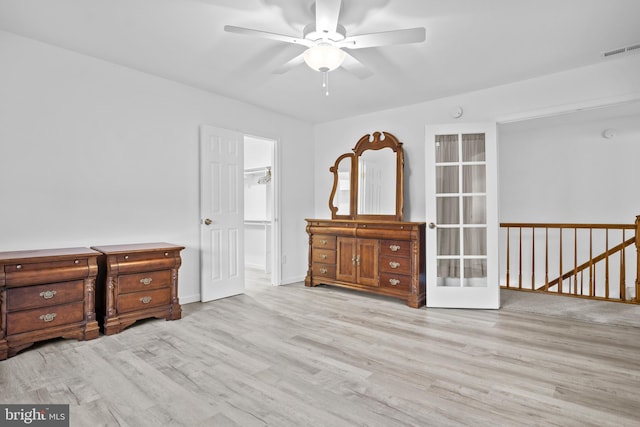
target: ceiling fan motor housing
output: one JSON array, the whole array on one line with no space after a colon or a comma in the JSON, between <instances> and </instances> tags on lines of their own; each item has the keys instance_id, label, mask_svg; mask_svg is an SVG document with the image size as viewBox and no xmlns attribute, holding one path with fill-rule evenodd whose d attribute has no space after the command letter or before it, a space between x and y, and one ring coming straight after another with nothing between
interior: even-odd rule
<instances>
[{"instance_id":1,"label":"ceiling fan motor housing","mask_svg":"<svg viewBox=\"0 0 640 427\"><path fill-rule=\"evenodd\" d=\"M303 32L303 38L310 41L317 42L321 41L330 43L333 42L339 42L345 39L346 35L346 30L343 25L337 24L336 31L332 32L326 31L316 31L316 23L310 23L304 27Z\"/></svg>"}]
</instances>

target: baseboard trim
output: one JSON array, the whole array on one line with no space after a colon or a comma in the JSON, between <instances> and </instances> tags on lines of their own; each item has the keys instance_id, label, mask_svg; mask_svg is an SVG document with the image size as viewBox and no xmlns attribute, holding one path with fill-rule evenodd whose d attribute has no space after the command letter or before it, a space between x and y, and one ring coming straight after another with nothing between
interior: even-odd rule
<instances>
[{"instance_id":1,"label":"baseboard trim","mask_svg":"<svg viewBox=\"0 0 640 427\"><path fill-rule=\"evenodd\" d=\"M194 295L184 296L180 296L179 299L181 304L187 304L195 302L200 302L201 300L200 294L196 294Z\"/></svg>"},{"instance_id":2,"label":"baseboard trim","mask_svg":"<svg viewBox=\"0 0 640 427\"><path fill-rule=\"evenodd\" d=\"M302 275L304 276L291 277L287 278L282 278L281 281L280 285L286 285L300 282L304 282L306 276Z\"/></svg>"}]
</instances>

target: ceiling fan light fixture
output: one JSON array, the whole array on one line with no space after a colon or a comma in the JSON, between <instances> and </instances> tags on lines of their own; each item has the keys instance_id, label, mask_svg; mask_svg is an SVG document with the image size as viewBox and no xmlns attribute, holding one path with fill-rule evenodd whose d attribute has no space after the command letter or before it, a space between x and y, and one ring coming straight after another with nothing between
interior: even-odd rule
<instances>
[{"instance_id":1,"label":"ceiling fan light fixture","mask_svg":"<svg viewBox=\"0 0 640 427\"><path fill-rule=\"evenodd\" d=\"M337 47L330 44L318 44L311 47L304 52L303 57L306 64L313 69L320 72L328 72L334 70L342 65L346 55L344 51Z\"/></svg>"}]
</instances>

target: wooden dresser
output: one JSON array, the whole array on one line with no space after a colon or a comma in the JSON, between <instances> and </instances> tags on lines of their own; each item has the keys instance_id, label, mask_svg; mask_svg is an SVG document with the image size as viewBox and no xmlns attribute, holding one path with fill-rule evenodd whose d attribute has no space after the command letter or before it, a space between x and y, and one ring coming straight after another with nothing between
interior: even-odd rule
<instances>
[{"instance_id":1,"label":"wooden dresser","mask_svg":"<svg viewBox=\"0 0 640 427\"><path fill-rule=\"evenodd\" d=\"M181 319L181 308L178 297L178 270L181 264L180 252L184 247L166 243L145 243L141 244L98 246L92 248L102 253L98 260L99 268L96 297L96 310L101 327L105 335L111 335L119 332L141 319L153 317L169 320Z\"/></svg>"},{"instance_id":2,"label":"wooden dresser","mask_svg":"<svg viewBox=\"0 0 640 427\"><path fill-rule=\"evenodd\" d=\"M86 340L97 338L99 333L94 307L94 288L97 272L97 258L101 253L87 248L66 248L60 249L0 252L0 361L9 357L39 341L59 337Z\"/></svg>"},{"instance_id":3,"label":"wooden dresser","mask_svg":"<svg viewBox=\"0 0 640 427\"><path fill-rule=\"evenodd\" d=\"M425 305L425 266L424 255L425 223L393 221L329 220L307 219L307 231L309 235L309 266L305 282L305 286L315 286L321 284L334 285L403 299L411 307L418 308Z\"/></svg>"}]
</instances>

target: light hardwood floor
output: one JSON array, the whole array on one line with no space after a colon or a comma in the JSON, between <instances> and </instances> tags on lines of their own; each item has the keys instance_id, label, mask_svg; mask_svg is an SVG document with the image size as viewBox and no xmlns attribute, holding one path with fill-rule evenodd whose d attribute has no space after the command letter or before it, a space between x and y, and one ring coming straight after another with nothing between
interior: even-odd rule
<instances>
[{"instance_id":1,"label":"light hardwood floor","mask_svg":"<svg viewBox=\"0 0 640 427\"><path fill-rule=\"evenodd\" d=\"M39 344L0 364L0 403L70 403L71 426L372 426L640 426L640 328L597 324L521 312L443 309L411 309L400 301L326 287L308 288L297 284L279 287L251 286L246 294L217 301L184 305L182 320L170 322L155 319L138 323L121 333L87 342L60 340Z\"/></svg>"}]
</instances>

